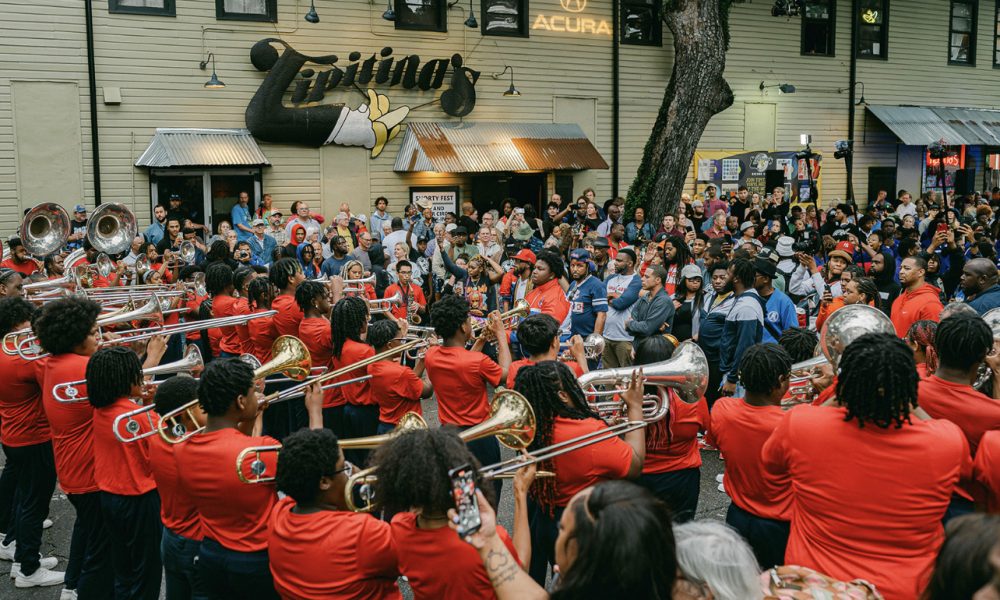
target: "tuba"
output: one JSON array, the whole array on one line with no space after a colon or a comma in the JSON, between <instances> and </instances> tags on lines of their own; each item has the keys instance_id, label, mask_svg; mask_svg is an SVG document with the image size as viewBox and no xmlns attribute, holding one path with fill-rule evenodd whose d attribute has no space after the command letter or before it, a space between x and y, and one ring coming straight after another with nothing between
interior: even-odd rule
<instances>
[{"instance_id":1,"label":"tuba","mask_svg":"<svg viewBox=\"0 0 1000 600\"><path fill-rule=\"evenodd\" d=\"M1000 308L993 308L981 316L990 328L992 332L994 340L994 346L1000 339ZM977 378L974 384L975 389L985 393L989 393L988 387L992 379L992 373L989 367L985 363L980 366Z\"/></svg>"},{"instance_id":2,"label":"tuba","mask_svg":"<svg viewBox=\"0 0 1000 600\"><path fill-rule=\"evenodd\" d=\"M19 236L27 252L33 256L43 257L59 250L65 245L70 233L70 218L66 210L61 206L55 203L41 203L30 209L21 222L19 229Z\"/></svg>"},{"instance_id":3,"label":"tuba","mask_svg":"<svg viewBox=\"0 0 1000 600\"><path fill-rule=\"evenodd\" d=\"M138 226L135 216L129 208L123 204L117 203L102 203L93 213L88 221L87 230L87 237L93 247L99 252L111 255L116 255L130 248L132 241L138 233Z\"/></svg>"}]
</instances>

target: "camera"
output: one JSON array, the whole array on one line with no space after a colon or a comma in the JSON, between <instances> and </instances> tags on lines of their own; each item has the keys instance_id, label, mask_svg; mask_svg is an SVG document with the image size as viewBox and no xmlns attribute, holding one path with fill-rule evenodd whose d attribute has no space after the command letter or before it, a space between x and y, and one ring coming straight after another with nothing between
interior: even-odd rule
<instances>
[{"instance_id":1,"label":"camera","mask_svg":"<svg viewBox=\"0 0 1000 600\"><path fill-rule=\"evenodd\" d=\"M792 17L799 16L804 4L804 0L775 0L771 10L772 16L777 17L785 16Z\"/></svg>"},{"instance_id":2,"label":"camera","mask_svg":"<svg viewBox=\"0 0 1000 600\"><path fill-rule=\"evenodd\" d=\"M819 237L815 232L809 231L805 231L800 234L799 238L793 245L793 251L797 253L804 253L810 255L815 255L819 249Z\"/></svg>"},{"instance_id":3,"label":"camera","mask_svg":"<svg viewBox=\"0 0 1000 600\"><path fill-rule=\"evenodd\" d=\"M236 252L236 258L239 259L246 259L250 257L250 253L244 250L243 250Z\"/></svg>"},{"instance_id":4,"label":"camera","mask_svg":"<svg viewBox=\"0 0 1000 600\"><path fill-rule=\"evenodd\" d=\"M853 140L839 140L834 143L834 150L835 148L834 157L837 159L842 159L850 155L853 151Z\"/></svg>"}]
</instances>

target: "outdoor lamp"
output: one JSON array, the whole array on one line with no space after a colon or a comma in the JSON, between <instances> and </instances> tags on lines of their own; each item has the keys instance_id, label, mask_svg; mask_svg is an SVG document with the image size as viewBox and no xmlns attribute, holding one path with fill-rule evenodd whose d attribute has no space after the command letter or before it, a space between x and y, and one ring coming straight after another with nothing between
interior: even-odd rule
<instances>
[{"instance_id":1,"label":"outdoor lamp","mask_svg":"<svg viewBox=\"0 0 1000 600\"><path fill-rule=\"evenodd\" d=\"M509 71L510 73L510 86L503 94L504 97L520 97L521 94L514 85L514 74L513 67L509 65L506 65L503 71L499 73L495 73L491 75L493 79L498 79Z\"/></svg>"},{"instance_id":2,"label":"outdoor lamp","mask_svg":"<svg viewBox=\"0 0 1000 600\"><path fill-rule=\"evenodd\" d=\"M205 70L209 61L212 63L212 73L210 79L204 84L204 88L209 89L221 89L227 86L217 77L214 53L210 52L209 53L205 60L200 63L200 69Z\"/></svg>"}]
</instances>

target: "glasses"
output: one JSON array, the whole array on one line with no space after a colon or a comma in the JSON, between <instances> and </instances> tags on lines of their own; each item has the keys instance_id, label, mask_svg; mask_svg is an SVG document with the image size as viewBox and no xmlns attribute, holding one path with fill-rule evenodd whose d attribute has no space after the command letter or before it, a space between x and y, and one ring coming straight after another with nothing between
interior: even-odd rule
<instances>
[{"instance_id":1,"label":"glasses","mask_svg":"<svg viewBox=\"0 0 1000 600\"><path fill-rule=\"evenodd\" d=\"M332 475L335 475L343 471L348 478L354 473L355 467L351 462L345 460L345 465L343 468L335 470Z\"/></svg>"},{"instance_id":2,"label":"glasses","mask_svg":"<svg viewBox=\"0 0 1000 600\"><path fill-rule=\"evenodd\" d=\"M398 271L398 274L401 275L410 275L412 271L408 270L406 271Z\"/></svg>"}]
</instances>

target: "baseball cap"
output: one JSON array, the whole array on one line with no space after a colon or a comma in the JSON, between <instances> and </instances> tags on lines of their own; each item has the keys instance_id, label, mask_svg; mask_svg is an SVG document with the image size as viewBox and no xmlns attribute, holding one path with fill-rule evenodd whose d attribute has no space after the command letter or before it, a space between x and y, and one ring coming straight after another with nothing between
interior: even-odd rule
<instances>
[{"instance_id":1,"label":"baseball cap","mask_svg":"<svg viewBox=\"0 0 1000 600\"><path fill-rule=\"evenodd\" d=\"M704 205L703 201L699 199L695 199L692 203L693 208L694 207L703 207Z\"/></svg>"},{"instance_id":2,"label":"baseball cap","mask_svg":"<svg viewBox=\"0 0 1000 600\"><path fill-rule=\"evenodd\" d=\"M835 250L834 250L829 253L829 258L837 257L841 257L849 263L853 263L853 257L854 247L849 241L842 241L836 244Z\"/></svg>"},{"instance_id":3,"label":"baseball cap","mask_svg":"<svg viewBox=\"0 0 1000 600\"><path fill-rule=\"evenodd\" d=\"M257 218L252 221L252 226L256 227L257 226L262 225L266 225L266 223L263 219Z\"/></svg>"},{"instance_id":4,"label":"baseball cap","mask_svg":"<svg viewBox=\"0 0 1000 600\"><path fill-rule=\"evenodd\" d=\"M460 226L456 226L454 230L452 230L452 234L455 235L468 235L468 231L465 226L458 225Z\"/></svg>"},{"instance_id":5,"label":"baseball cap","mask_svg":"<svg viewBox=\"0 0 1000 600\"><path fill-rule=\"evenodd\" d=\"M173 193L175 194L170 194L169 199L170 200L180 200L181 198L179 194Z\"/></svg>"},{"instance_id":6,"label":"baseball cap","mask_svg":"<svg viewBox=\"0 0 1000 600\"><path fill-rule=\"evenodd\" d=\"M692 278L702 278L703 276L702 270L695 264L687 264L681 271L681 277L689 279Z\"/></svg>"},{"instance_id":7,"label":"baseball cap","mask_svg":"<svg viewBox=\"0 0 1000 600\"><path fill-rule=\"evenodd\" d=\"M276 215L280 217L284 215L283 214L280 210L273 210L271 213L271 215Z\"/></svg>"},{"instance_id":8,"label":"baseball cap","mask_svg":"<svg viewBox=\"0 0 1000 600\"><path fill-rule=\"evenodd\" d=\"M593 240L593 244L594 248L608 248L610 247L609 243L607 239L602 237L599 237Z\"/></svg>"},{"instance_id":9,"label":"baseball cap","mask_svg":"<svg viewBox=\"0 0 1000 600\"><path fill-rule=\"evenodd\" d=\"M524 248L519 251L514 255L513 259L518 260L529 263L534 265L536 261L536 256L531 250Z\"/></svg>"},{"instance_id":10,"label":"baseball cap","mask_svg":"<svg viewBox=\"0 0 1000 600\"><path fill-rule=\"evenodd\" d=\"M585 249L579 248L571 251L569 257L571 261L587 262L591 260L592 257L589 251Z\"/></svg>"},{"instance_id":11,"label":"baseball cap","mask_svg":"<svg viewBox=\"0 0 1000 600\"><path fill-rule=\"evenodd\" d=\"M74 212L77 212L82 213L86 212L86 207L82 204L76 204L74 208Z\"/></svg>"}]
</instances>

